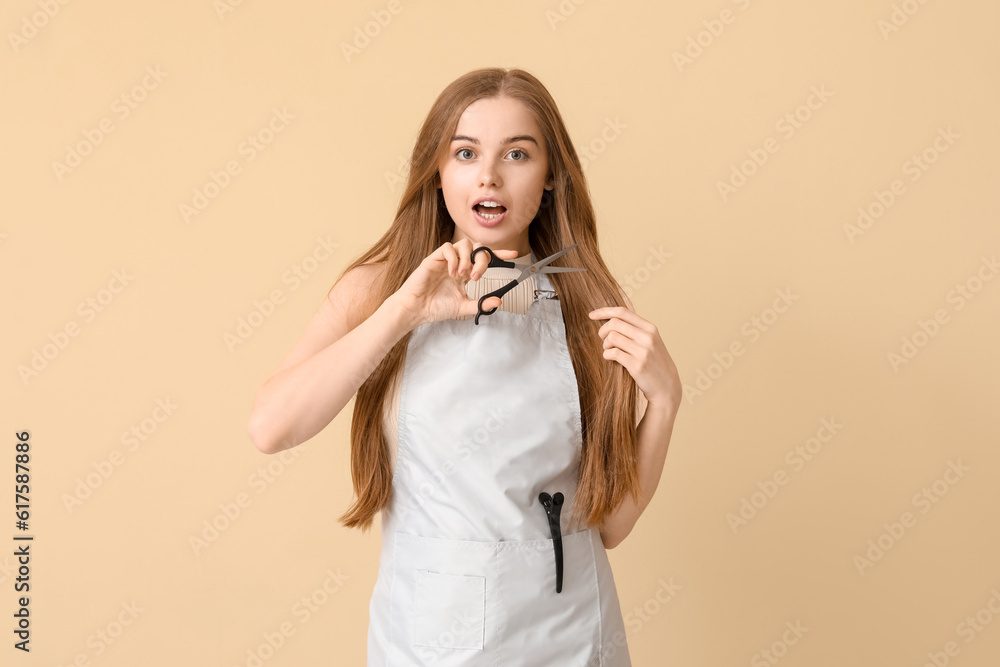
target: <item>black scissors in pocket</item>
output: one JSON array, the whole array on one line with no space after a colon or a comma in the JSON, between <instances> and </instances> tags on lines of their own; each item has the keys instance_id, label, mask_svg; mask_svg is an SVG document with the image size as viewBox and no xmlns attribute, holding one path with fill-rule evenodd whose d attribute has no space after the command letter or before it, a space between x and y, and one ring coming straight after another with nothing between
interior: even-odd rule
<instances>
[{"instance_id":1,"label":"black scissors in pocket","mask_svg":"<svg viewBox=\"0 0 1000 667\"><path fill-rule=\"evenodd\" d=\"M494 296L500 298L522 281L535 273L555 273L579 271L586 271L586 268L562 267L551 267L547 265L579 245L573 244L533 264L526 266L520 275L504 286L479 298L478 305L478 311L474 321L477 326L480 316L495 313L497 306L485 312L482 305L486 299ZM471 255L471 260L474 265L477 252L486 251L490 257L489 268L518 268L518 264L497 258L491 249L485 246L481 246L474 249Z\"/></svg>"}]
</instances>

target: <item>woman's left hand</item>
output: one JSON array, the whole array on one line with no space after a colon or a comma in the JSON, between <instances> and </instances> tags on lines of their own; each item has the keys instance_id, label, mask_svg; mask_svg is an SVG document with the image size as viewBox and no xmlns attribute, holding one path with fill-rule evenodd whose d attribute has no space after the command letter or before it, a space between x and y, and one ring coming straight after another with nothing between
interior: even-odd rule
<instances>
[{"instance_id":1,"label":"woman's left hand","mask_svg":"<svg viewBox=\"0 0 1000 667\"><path fill-rule=\"evenodd\" d=\"M679 406L682 393L682 385L675 365L663 342L657 329L653 324L627 308L619 306L597 308L589 313L590 318L608 320L599 328L598 333L603 340L604 358L619 362L628 370L650 405L655 405L675 409Z\"/></svg>"}]
</instances>

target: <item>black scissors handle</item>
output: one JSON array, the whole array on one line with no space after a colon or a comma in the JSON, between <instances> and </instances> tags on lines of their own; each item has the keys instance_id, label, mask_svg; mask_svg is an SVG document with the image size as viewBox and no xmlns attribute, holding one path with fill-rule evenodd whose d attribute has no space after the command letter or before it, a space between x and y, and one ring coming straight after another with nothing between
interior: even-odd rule
<instances>
[{"instance_id":1,"label":"black scissors handle","mask_svg":"<svg viewBox=\"0 0 1000 667\"><path fill-rule=\"evenodd\" d=\"M488 315L493 313L498 309L497 305L488 311L484 311L483 304L486 299L495 296L500 298L517 285L517 281L511 281L510 283L488 294L483 295L478 301L478 308L474 323L478 325L480 316L484 314ZM486 246L481 246L474 249L470 257L474 265L476 254L481 251L485 251L489 255L490 259L488 266L490 268L517 268L515 263L498 258L490 248Z\"/></svg>"},{"instance_id":2,"label":"black scissors handle","mask_svg":"<svg viewBox=\"0 0 1000 667\"><path fill-rule=\"evenodd\" d=\"M499 267L502 268L516 268L516 266L513 262L499 259L489 247L485 246L479 246L472 251L470 258L474 265L477 252L483 251L487 252L490 258L488 267L493 268Z\"/></svg>"},{"instance_id":3,"label":"black scissors handle","mask_svg":"<svg viewBox=\"0 0 1000 667\"><path fill-rule=\"evenodd\" d=\"M478 304L478 311L475 318L475 324L478 325L479 317L482 315L488 315L493 313L497 310L498 306L494 306L491 310L485 311L483 309L483 304L485 300L492 297L496 297L500 298L517 285L517 281L511 281L506 285L480 297Z\"/></svg>"}]
</instances>

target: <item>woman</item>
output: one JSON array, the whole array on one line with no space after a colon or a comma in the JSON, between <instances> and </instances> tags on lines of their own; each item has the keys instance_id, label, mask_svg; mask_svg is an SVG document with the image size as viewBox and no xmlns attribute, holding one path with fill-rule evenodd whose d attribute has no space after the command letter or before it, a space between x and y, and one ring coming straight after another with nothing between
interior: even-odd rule
<instances>
[{"instance_id":1,"label":"woman","mask_svg":"<svg viewBox=\"0 0 1000 667\"><path fill-rule=\"evenodd\" d=\"M268 454L299 444L321 431L356 393L352 429L352 476L358 500L341 519L345 526L369 529L376 513L381 513L382 548L379 573L370 603L368 665L631 665L621 612L606 551L624 540L649 502L659 480L681 394L677 371L655 327L632 311L600 255L595 218L580 163L553 99L541 83L525 71L497 69L471 71L448 86L433 104L414 147L408 183L395 218L386 235L345 270L298 344L257 393L249 430L255 445ZM503 296L478 300L521 274L522 269L568 248L557 264L583 271L532 273ZM492 266L482 246L514 267Z\"/></svg>"}]
</instances>

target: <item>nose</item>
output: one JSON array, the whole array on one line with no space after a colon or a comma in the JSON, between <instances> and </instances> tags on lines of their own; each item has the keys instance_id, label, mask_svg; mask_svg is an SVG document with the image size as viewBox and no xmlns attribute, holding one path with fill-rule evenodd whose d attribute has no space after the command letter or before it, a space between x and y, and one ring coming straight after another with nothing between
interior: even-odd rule
<instances>
[{"instance_id":1,"label":"nose","mask_svg":"<svg viewBox=\"0 0 1000 667\"><path fill-rule=\"evenodd\" d=\"M498 170L492 161L488 159L483 159L481 163L479 182L481 186L488 186L499 187L501 184Z\"/></svg>"}]
</instances>

